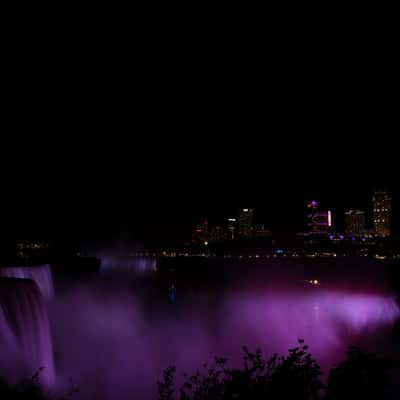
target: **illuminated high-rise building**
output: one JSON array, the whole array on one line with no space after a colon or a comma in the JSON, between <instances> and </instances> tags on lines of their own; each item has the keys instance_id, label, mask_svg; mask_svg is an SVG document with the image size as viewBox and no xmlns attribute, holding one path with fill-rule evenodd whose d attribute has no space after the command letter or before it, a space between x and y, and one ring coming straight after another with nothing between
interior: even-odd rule
<instances>
[{"instance_id":1,"label":"illuminated high-rise building","mask_svg":"<svg viewBox=\"0 0 400 400\"><path fill-rule=\"evenodd\" d=\"M326 236L330 233L333 224L332 219L332 215L331 211L318 211L318 204L316 201L312 201L307 206L309 211L308 216L308 231L309 235L316 236Z\"/></svg>"},{"instance_id":2,"label":"illuminated high-rise building","mask_svg":"<svg viewBox=\"0 0 400 400\"><path fill-rule=\"evenodd\" d=\"M235 218L230 218L228 219L227 230L227 238L228 240L232 240L236 239L237 221L237 219Z\"/></svg>"},{"instance_id":3,"label":"illuminated high-rise building","mask_svg":"<svg viewBox=\"0 0 400 400\"><path fill-rule=\"evenodd\" d=\"M247 238L251 237L252 233L253 218L254 210L255 209L249 209L245 208L247 209L242 209L239 211L238 226L238 233L240 238Z\"/></svg>"},{"instance_id":4,"label":"illuminated high-rise building","mask_svg":"<svg viewBox=\"0 0 400 400\"><path fill-rule=\"evenodd\" d=\"M357 210L350 210L345 213L346 235L358 237L364 235L366 232L366 223L365 212Z\"/></svg>"},{"instance_id":5,"label":"illuminated high-rise building","mask_svg":"<svg viewBox=\"0 0 400 400\"><path fill-rule=\"evenodd\" d=\"M219 242L223 240L224 238L224 233L222 228L221 225L216 225L211 228L209 238L211 242Z\"/></svg>"},{"instance_id":6,"label":"illuminated high-rise building","mask_svg":"<svg viewBox=\"0 0 400 400\"><path fill-rule=\"evenodd\" d=\"M209 237L208 224L208 220L196 225L192 238L194 243L199 244L207 244Z\"/></svg>"},{"instance_id":7,"label":"illuminated high-rise building","mask_svg":"<svg viewBox=\"0 0 400 400\"><path fill-rule=\"evenodd\" d=\"M388 193L384 191L378 191L374 193L373 200L373 218L375 235L379 237L387 237L391 235L391 227L390 223L391 211L391 199Z\"/></svg>"}]
</instances>

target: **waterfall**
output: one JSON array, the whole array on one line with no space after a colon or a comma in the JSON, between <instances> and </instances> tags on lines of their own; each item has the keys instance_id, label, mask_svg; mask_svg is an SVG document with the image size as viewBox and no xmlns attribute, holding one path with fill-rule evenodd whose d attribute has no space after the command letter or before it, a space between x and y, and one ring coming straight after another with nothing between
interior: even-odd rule
<instances>
[{"instance_id":1,"label":"waterfall","mask_svg":"<svg viewBox=\"0 0 400 400\"><path fill-rule=\"evenodd\" d=\"M0 277L27 279L31 279L36 283L40 290L43 296L47 299L53 297L54 293L53 282L50 265L40 265L42 266L24 267L12 267L0 268Z\"/></svg>"},{"instance_id":2,"label":"waterfall","mask_svg":"<svg viewBox=\"0 0 400 400\"><path fill-rule=\"evenodd\" d=\"M0 343L1 343L5 345L10 349L14 349L16 344L15 337L10 325L7 320L7 310L6 310L4 305L0 303Z\"/></svg>"},{"instance_id":3,"label":"waterfall","mask_svg":"<svg viewBox=\"0 0 400 400\"><path fill-rule=\"evenodd\" d=\"M0 282L0 370L13 375L7 378L16 379L32 376L39 368L43 368L41 375L41 382L50 387L54 382L54 367L52 343L46 306L40 291L34 281L26 279L2 278Z\"/></svg>"}]
</instances>

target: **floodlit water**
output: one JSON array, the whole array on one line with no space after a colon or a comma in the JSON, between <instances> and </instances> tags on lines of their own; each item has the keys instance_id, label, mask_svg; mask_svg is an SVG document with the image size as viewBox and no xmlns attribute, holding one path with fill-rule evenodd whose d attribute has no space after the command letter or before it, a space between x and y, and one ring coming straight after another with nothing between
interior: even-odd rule
<instances>
[{"instance_id":1,"label":"floodlit water","mask_svg":"<svg viewBox=\"0 0 400 400\"><path fill-rule=\"evenodd\" d=\"M106 295L102 289L87 290L83 288L70 294L54 303L51 311L58 363L59 378L64 381L71 375L83 390L80 395L85 399L93 396L99 399L128 399L134 392L138 398L155 398L156 382L165 367L174 363L178 368L178 375L184 372L193 372L205 362L210 361L216 356L227 356L231 365L239 365L242 358L241 347L246 344L251 350L260 347L266 354L283 353L298 343L297 338L304 338L311 347L311 351L326 368L343 358L345 349L352 344L380 348L382 337L387 337L399 315L399 309L393 296L386 293L365 293L315 287L307 287L295 289L271 288L252 290L246 284L246 288L226 288L218 290L218 294L209 291L192 293L177 289L175 303L171 304L168 291L149 304L141 295L126 291L111 291Z\"/></svg>"},{"instance_id":2,"label":"floodlit water","mask_svg":"<svg viewBox=\"0 0 400 400\"><path fill-rule=\"evenodd\" d=\"M16 267L0 268L0 278L8 278L29 279L33 280L39 288L43 296L48 299L52 297L54 293L53 283L50 265L47 264L45 265L30 267Z\"/></svg>"},{"instance_id":3,"label":"floodlit water","mask_svg":"<svg viewBox=\"0 0 400 400\"><path fill-rule=\"evenodd\" d=\"M30 279L9 279L0 279L0 372L12 379L20 379L25 376L31 376L40 368L44 368L41 376L42 382L48 386L52 386L55 382L53 358L53 350L46 306L38 286Z\"/></svg>"},{"instance_id":4,"label":"floodlit water","mask_svg":"<svg viewBox=\"0 0 400 400\"><path fill-rule=\"evenodd\" d=\"M216 356L226 356L233 367L241 362L241 347L246 344L250 349L261 348L266 355L285 352L296 344L298 338L303 338L325 369L342 359L346 348L355 343L369 350L392 354L394 349L393 327L400 315L394 295L382 288L375 290L368 288L324 284L320 281L315 285L296 278L296 285L289 284L281 277L274 282L269 277L264 280L247 278L245 282L240 279L206 285L190 283L186 286L182 279L175 281L175 302L171 302L169 287L171 282L137 284L131 285L127 279L111 279L108 274L99 282L76 286L54 296L47 304L53 343L56 377L60 390L66 387L70 377L79 388L77 399L155 399L157 387L156 383L165 367L171 364L178 366L178 377L184 372L193 372L205 362L210 361ZM4 340L13 340L8 326L2 331ZM0 324L5 326L6 317L0 310ZM212 274L207 282L213 281Z\"/></svg>"}]
</instances>

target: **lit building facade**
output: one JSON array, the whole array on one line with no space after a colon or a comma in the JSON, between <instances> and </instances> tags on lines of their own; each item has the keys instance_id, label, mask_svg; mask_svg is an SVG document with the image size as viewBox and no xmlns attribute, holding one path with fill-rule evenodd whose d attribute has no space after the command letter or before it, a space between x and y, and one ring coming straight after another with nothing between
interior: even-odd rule
<instances>
[{"instance_id":1,"label":"lit building facade","mask_svg":"<svg viewBox=\"0 0 400 400\"><path fill-rule=\"evenodd\" d=\"M232 240L236 239L237 223L237 219L235 218L230 218L228 219L227 230L227 238L228 240Z\"/></svg>"},{"instance_id":2,"label":"lit building facade","mask_svg":"<svg viewBox=\"0 0 400 400\"><path fill-rule=\"evenodd\" d=\"M16 256L21 259L27 260L45 256L49 253L50 249L49 243L44 241L33 242L29 241L20 241L16 243Z\"/></svg>"},{"instance_id":3,"label":"lit building facade","mask_svg":"<svg viewBox=\"0 0 400 400\"><path fill-rule=\"evenodd\" d=\"M266 229L264 226L265 225L258 225L253 227L253 237L256 239L260 239L270 237L272 234L271 230Z\"/></svg>"},{"instance_id":4,"label":"lit building facade","mask_svg":"<svg viewBox=\"0 0 400 400\"><path fill-rule=\"evenodd\" d=\"M358 210L350 210L345 213L346 235L358 237L363 236L366 232L366 221L365 212Z\"/></svg>"},{"instance_id":5,"label":"lit building facade","mask_svg":"<svg viewBox=\"0 0 400 400\"><path fill-rule=\"evenodd\" d=\"M252 236L252 227L253 223L254 209L242 209L239 211L238 226L238 233L240 238L248 238Z\"/></svg>"},{"instance_id":6,"label":"lit building facade","mask_svg":"<svg viewBox=\"0 0 400 400\"><path fill-rule=\"evenodd\" d=\"M308 204L308 234L312 236L327 236L331 232L333 223L332 219L332 215L331 211L320 211L318 208L318 203L315 201L313 201Z\"/></svg>"},{"instance_id":7,"label":"lit building facade","mask_svg":"<svg viewBox=\"0 0 400 400\"><path fill-rule=\"evenodd\" d=\"M210 231L210 233L209 238L211 242L219 242L223 240L224 238L224 233L222 227L219 225L214 225Z\"/></svg>"},{"instance_id":8,"label":"lit building facade","mask_svg":"<svg viewBox=\"0 0 400 400\"><path fill-rule=\"evenodd\" d=\"M388 193L384 191L378 191L374 193L373 200L373 215L374 229L375 235L382 238L387 237L391 235L391 227L390 223L391 213L391 199Z\"/></svg>"},{"instance_id":9,"label":"lit building facade","mask_svg":"<svg viewBox=\"0 0 400 400\"><path fill-rule=\"evenodd\" d=\"M199 244L205 244L209 241L209 237L208 220L196 225L192 238L194 243Z\"/></svg>"}]
</instances>

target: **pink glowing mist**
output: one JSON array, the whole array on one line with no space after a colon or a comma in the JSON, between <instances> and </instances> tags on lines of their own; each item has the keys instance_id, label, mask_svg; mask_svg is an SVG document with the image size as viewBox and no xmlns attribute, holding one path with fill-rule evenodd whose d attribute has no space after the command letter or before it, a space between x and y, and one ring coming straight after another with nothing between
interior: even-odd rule
<instances>
[{"instance_id":1,"label":"pink glowing mist","mask_svg":"<svg viewBox=\"0 0 400 400\"><path fill-rule=\"evenodd\" d=\"M346 347L367 337L372 338L391 326L399 316L399 310L393 297L387 294L372 294L324 289L273 290L257 291L235 289L224 293L218 300L211 299L204 293L190 300L178 294L176 305L168 304L167 293L163 302L147 305L144 299L126 290L108 290L84 287L58 296L51 302L50 311L59 385L71 377L81 390L77 398L104 400L109 399L156 398L156 381L160 376L163 368L172 363L178 366L178 373L192 372L204 363L220 355L227 356L233 366L241 361L241 345L247 345L251 348L261 347L267 355L274 352L283 353L301 337L309 344L314 355L329 365L342 357Z\"/></svg>"}]
</instances>

